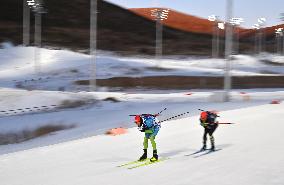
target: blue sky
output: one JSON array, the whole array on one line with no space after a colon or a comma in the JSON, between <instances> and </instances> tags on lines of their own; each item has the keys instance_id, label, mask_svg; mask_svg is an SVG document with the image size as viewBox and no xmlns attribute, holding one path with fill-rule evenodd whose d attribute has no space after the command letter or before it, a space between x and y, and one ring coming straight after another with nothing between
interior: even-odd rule
<instances>
[{"instance_id":1,"label":"blue sky","mask_svg":"<svg viewBox=\"0 0 284 185\"><path fill-rule=\"evenodd\" d=\"M218 15L223 20L225 20L226 11L225 13L226 4L226 0L106 0L127 8L153 7L158 5L162 7L167 7L178 11L197 16L206 18L212 14ZM260 17L265 17L267 20L267 26L277 25L281 23L279 17L280 17L280 13L284 13L284 0L234 0L234 6L233 13L234 17L241 17L245 19L245 23L242 24L242 26L249 28L254 24L257 23L257 19Z\"/></svg>"}]
</instances>

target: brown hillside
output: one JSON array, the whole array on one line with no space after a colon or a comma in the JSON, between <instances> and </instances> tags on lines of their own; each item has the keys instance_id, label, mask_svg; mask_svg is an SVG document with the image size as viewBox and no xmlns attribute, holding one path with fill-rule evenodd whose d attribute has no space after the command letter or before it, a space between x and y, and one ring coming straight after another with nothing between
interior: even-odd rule
<instances>
[{"instance_id":1,"label":"brown hillside","mask_svg":"<svg viewBox=\"0 0 284 185\"><path fill-rule=\"evenodd\" d=\"M163 24L170 27L181 30L189 32L201 33L206 34L212 34L214 23L209 21L206 19L182 13L174 10L170 10L169 16L168 19L163 21ZM137 14L145 17L149 19L153 19L151 16L151 10L156 8L132 8L130 10ZM241 33L247 31L247 29L242 28L238 28L234 31L237 31ZM221 30L221 35L224 35L224 31Z\"/></svg>"},{"instance_id":2,"label":"brown hillside","mask_svg":"<svg viewBox=\"0 0 284 185\"><path fill-rule=\"evenodd\" d=\"M168 19L163 21L163 24L170 27L189 32L201 33L206 34L212 34L212 29L214 24L206 19L201 18L194 16L189 15L179 12L172 10L171 9L169 14ZM151 16L151 10L156 8L134 8L130 10L137 14L145 17L152 20L154 18L152 17Z\"/></svg>"},{"instance_id":3,"label":"brown hillside","mask_svg":"<svg viewBox=\"0 0 284 185\"><path fill-rule=\"evenodd\" d=\"M212 34L214 23L211 22L206 19L186 14L174 10L170 10L169 16L168 19L163 21L163 24L170 27L188 32L202 33L205 34ZM141 16L143 16L147 18L152 20L151 14L151 10L156 8L133 8L129 10ZM238 32L241 38L253 37L256 31L252 29L238 28L234 32ZM284 25L276 25L278 26L269 27L265 28L265 33L268 37L269 36L273 35L274 33L275 28L284 27Z\"/></svg>"}]
</instances>

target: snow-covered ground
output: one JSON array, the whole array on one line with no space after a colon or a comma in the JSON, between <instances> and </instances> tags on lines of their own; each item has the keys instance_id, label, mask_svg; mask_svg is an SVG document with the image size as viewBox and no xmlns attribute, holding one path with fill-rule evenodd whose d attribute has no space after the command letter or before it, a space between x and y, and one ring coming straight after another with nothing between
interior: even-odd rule
<instances>
[{"instance_id":1,"label":"snow-covered ground","mask_svg":"<svg viewBox=\"0 0 284 185\"><path fill-rule=\"evenodd\" d=\"M160 121L182 113L191 112L185 116L193 116L199 113L198 108L209 110L218 110L218 111L235 109L259 105L268 104L273 100L284 100L284 91L279 89L271 92L257 92L257 90L244 92L236 91L231 92L231 102L222 103L214 101L214 92L205 92L195 91L187 92L157 93L153 94L149 93L145 94L109 92L83 92L79 93L36 91L5 89L0 89L1 105L1 111L5 111L23 109L27 107L40 107L52 104L56 106L46 111L45 110L28 112L13 112L8 115L0 112L0 125L1 133L18 132L27 129L35 129L41 126L50 125L67 125L65 126L75 125L76 127L72 129L58 132L45 137L40 138L17 144L5 145L0 146L0 154L8 153L30 148L47 145L80 138L101 134L112 128L121 127L129 128L134 126L132 118L127 115L131 114L152 113L156 113L164 108L168 108L160 117ZM57 108L66 101L72 102L77 100L85 100L88 104L84 106L76 108ZM117 102L110 101L106 101L107 98L117 100Z\"/></svg>"},{"instance_id":2,"label":"snow-covered ground","mask_svg":"<svg viewBox=\"0 0 284 185\"><path fill-rule=\"evenodd\" d=\"M38 138L15 144L0 145L0 180L2 185L36 185L40 184L47 185L97 184L104 185L128 184L203 185L207 184L216 185L249 185L253 184L262 185L284 185L284 147L282 138L284 106L282 102L284 98L284 89L263 89L233 90L230 94L230 102L218 102L215 96L223 92L213 92L209 89L184 91L169 90L165 91L160 90L137 92L66 92L54 91L61 87L69 87L64 90L76 89L72 81L90 78L90 56L69 51L41 49L36 49L32 47L16 47L6 44L0 51L0 134L18 132L35 129L41 126L50 125L74 125L74 128L55 132ZM159 65L163 70L157 70L155 60L144 58L127 58L101 53L97 58L97 78L104 78L125 76L136 77L162 75L213 76L223 76L223 68L225 61L221 59L163 59ZM132 170L116 167L121 164L137 159L142 152L142 146L143 134L136 129L130 114L156 113L167 108L158 119L163 120L182 113L190 112L179 119L163 122L161 130L157 138L159 156L171 159L153 165ZM223 150L200 157L185 156L201 148L202 129L199 124L198 117L198 108L209 110L217 110L220 114L219 122L234 122L234 125L220 125L216 132L215 136L217 147ZM265 62L253 57L240 55L233 61L233 75L284 75L283 57L279 56L270 56ZM111 136L103 135L108 129L118 127L129 128L127 134L118 136ZM34 64L35 51L41 52L41 63ZM14 89L23 85L29 86L33 89L43 89L52 91ZM278 100L279 104L270 104L272 100ZM72 108L73 103L81 105Z\"/></svg>"},{"instance_id":3,"label":"snow-covered ground","mask_svg":"<svg viewBox=\"0 0 284 185\"><path fill-rule=\"evenodd\" d=\"M77 80L85 80L90 78L91 60L90 56L66 50L55 50L40 48L17 46L19 47L7 46L0 50L0 86L5 87L25 86L31 89L57 90L61 87L65 87L65 90L73 90L80 89L73 82ZM96 65L96 75L98 79L102 79L114 77L133 77L156 76L167 76L171 75L192 76L223 76L225 63L225 59L204 59L192 58L178 59L174 58L163 59L158 62L154 59L150 58L132 57L133 58L115 56L109 53L99 52ZM275 56L266 54L266 62L260 60L256 57L244 55L237 55L232 62L232 76L279 75L284 75L284 58L280 56ZM38 61L34 61L37 54Z\"/></svg>"},{"instance_id":4,"label":"snow-covered ground","mask_svg":"<svg viewBox=\"0 0 284 185\"><path fill-rule=\"evenodd\" d=\"M136 159L142 154L142 146L143 134L134 128L129 130L129 134L113 137L101 135L55 145L38 148L0 156L0 174L1 184L18 185L26 184L33 185L43 184L50 185L106 184L110 185L133 184L141 185L148 184L181 185L186 185L190 184L203 185L209 184L214 185L250 185L254 184L261 185L282 185L284 181L284 142L282 138L284 126L283 121L284 104L268 104L257 106L221 112L219 120L235 122L235 125L220 125L215 134L216 146L222 150L201 157L185 156L201 148L202 128L198 125L198 116L192 116L187 118L164 123L157 138L159 156L171 158L159 163L131 170L117 166Z\"/></svg>"}]
</instances>

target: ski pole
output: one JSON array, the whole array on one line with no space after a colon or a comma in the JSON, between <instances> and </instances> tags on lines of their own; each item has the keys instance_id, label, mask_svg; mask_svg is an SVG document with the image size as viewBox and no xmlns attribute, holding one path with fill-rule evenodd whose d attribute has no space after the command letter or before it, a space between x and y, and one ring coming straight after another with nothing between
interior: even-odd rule
<instances>
[{"instance_id":1,"label":"ski pole","mask_svg":"<svg viewBox=\"0 0 284 185\"><path fill-rule=\"evenodd\" d=\"M160 115L163 111L167 110L167 108L165 108L156 115Z\"/></svg>"},{"instance_id":2,"label":"ski pole","mask_svg":"<svg viewBox=\"0 0 284 185\"><path fill-rule=\"evenodd\" d=\"M177 118L184 115L188 114L191 112L186 112L175 116L173 116L164 120L157 122L160 123L171 120L172 119Z\"/></svg>"},{"instance_id":3,"label":"ski pole","mask_svg":"<svg viewBox=\"0 0 284 185\"><path fill-rule=\"evenodd\" d=\"M234 124L236 123L225 122L221 123L223 122L219 123L221 122L217 122L217 124Z\"/></svg>"}]
</instances>

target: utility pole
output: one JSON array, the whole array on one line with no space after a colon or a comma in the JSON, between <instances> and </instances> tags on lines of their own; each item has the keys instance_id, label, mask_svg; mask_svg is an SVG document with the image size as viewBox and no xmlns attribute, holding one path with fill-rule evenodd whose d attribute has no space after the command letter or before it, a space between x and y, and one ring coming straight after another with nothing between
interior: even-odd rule
<instances>
[{"instance_id":1,"label":"utility pole","mask_svg":"<svg viewBox=\"0 0 284 185\"><path fill-rule=\"evenodd\" d=\"M241 24L242 22L243 24L244 20L243 18L232 18L230 21L230 22L233 27L232 30L233 28L233 34L235 34L235 41L234 54L236 54L236 56L239 52L239 31L238 29L240 28L238 28Z\"/></svg>"},{"instance_id":2,"label":"utility pole","mask_svg":"<svg viewBox=\"0 0 284 185\"><path fill-rule=\"evenodd\" d=\"M44 8L43 4L43 0L28 0L26 1L34 13L35 18L34 31L34 45L35 49L34 54L34 70L35 74L39 74L41 71L41 66L40 68L41 62L41 55L40 51L42 40L42 14L47 13L47 12Z\"/></svg>"},{"instance_id":3,"label":"utility pole","mask_svg":"<svg viewBox=\"0 0 284 185\"><path fill-rule=\"evenodd\" d=\"M231 87L231 76L230 72L231 68L231 63L232 45L232 26L230 23L233 13L233 0L227 0L226 9L226 28L225 52L225 56L226 62L224 74L224 82L225 98L224 96L225 101L229 101L229 95Z\"/></svg>"},{"instance_id":4,"label":"utility pole","mask_svg":"<svg viewBox=\"0 0 284 185\"><path fill-rule=\"evenodd\" d=\"M27 0L23 0L23 44L24 46L28 46L30 43L30 8L29 8Z\"/></svg>"},{"instance_id":5,"label":"utility pole","mask_svg":"<svg viewBox=\"0 0 284 185\"><path fill-rule=\"evenodd\" d=\"M216 47L217 56L220 57L220 30L224 30L225 28L225 24L222 22L218 22L217 36Z\"/></svg>"},{"instance_id":6,"label":"utility pole","mask_svg":"<svg viewBox=\"0 0 284 185\"><path fill-rule=\"evenodd\" d=\"M255 29L254 45L254 52L257 54L259 54L259 42L258 44L259 40L259 33L260 25L259 24L255 24L251 27Z\"/></svg>"},{"instance_id":7,"label":"utility pole","mask_svg":"<svg viewBox=\"0 0 284 185\"><path fill-rule=\"evenodd\" d=\"M264 27L266 22L266 18L262 17L258 19L259 29L259 54L263 51L261 50L265 50L265 39L266 41L265 37L265 34L263 30L263 26Z\"/></svg>"},{"instance_id":8,"label":"utility pole","mask_svg":"<svg viewBox=\"0 0 284 185\"><path fill-rule=\"evenodd\" d=\"M96 67L97 43L97 0L90 0L90 54L91 58L90 67L90 75L89 86L90 91L95 91L96 89Z\"/></svg>"},{"instance_id":9,"label":"utility pole","mask_svg":"<svg viewBox=\"0 0 284 185\"><path fill-rule=\"evenodd\" d=\"M40 74L41 72L41 52L40 52L42 37L41 39L42 33L42 18L41 13L37 12L35 12L35 29L34 36L35 54L35 70L36 74Z\"/></svg>"},{"instance_id":10,"label":"utility pole","mask_svg":"<svg viewBox=\"0 0 284 185\"><path fill-rule=\"evenodd\" d=\"M160 19L161 13L161 9L159 9L157 10L156 25L156 47L155 52L156 60L158 61L162 58L163 50L163 27L162 23ZM161 62L159 62L157 62L157 66L156 66L157 68L160 63Z\"/></svg>"},{"instance_id":11,"label":"utility pole","mask_svg":"<svg viewBox=\"0 0 284 185\"><path fill-rule=\"evenodd\" d=\"M282 28L282 55L284 55L284 30Z\"/></svg>"},{"instance_id":12,"label":"utility pole","mask_svg":"<svg viewBox=\"0 0 284 185\"><path fill-rule=\"evenodd\" d=\"M282 55L284 55L284 30L282 30ZM283 23L284 21L284 13L281 13L280 15L280 19Z\"/></svg>"},{"instance_id":13,"label":"utility pole","mask_svg":"<svg viewBox=\"0 0 284 185\"><path fill-rule=\"evenodd\" d=\"M212 58L218 58L219 56L219 36L218 21L218 17L215 15L210 15L209 17L208 15L208 20L212 22L213 22L212 39Z\"/></svg>"},{"instance_id":14,"label":"utility pole","mask_svg":"<svg viewBox=\"0 0 284 185\"><path fill-rule=\"evenodd\" d=\"M151 15L154 19L156 22L156 32L155 49L155 57L157 62L156 63L156 67L159 67L160 63L160 59L162 58L163 52L163 26L162 21L167 19L170 10L169 9L165 9L157 8L151 10Z\"/></svg>"},{"instance_id":15,"label":"utility pole","mask_svg":"<svg viewBox=\"0 0 284 185\"><path fill-rule=\"evenodd\" d=\"M275 36L276 40L276 53L280 55L281 55L281 53L284 47L284 46L283 44L281 49L281 43L282 45L281 39L283 39L284 41L283 36L284 38L284 29L282 28L277 28L276 30L275 28L275 32L276 36L275 34L276 38Z\"/></svg>"}]
</instances>

